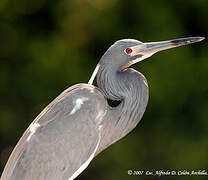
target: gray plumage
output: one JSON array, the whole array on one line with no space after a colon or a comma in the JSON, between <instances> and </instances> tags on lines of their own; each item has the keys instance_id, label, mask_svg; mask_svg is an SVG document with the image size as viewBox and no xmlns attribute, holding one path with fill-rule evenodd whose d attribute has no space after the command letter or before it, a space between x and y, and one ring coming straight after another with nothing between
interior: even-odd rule
<instances>
[{"instance_id":1,"label":"gray plumage","mask_svg":"<svg viewBox=\"0 0 208 180\"><path fill-rule=\"evenodd\" d=\"M76 178L87 166L94 157L103 150L126 135L138 124L142 117L148 102L148 86L145 77L140 73L128 67L132 64L136 63L150 56L158 51L202 40L204 38L198 37L193 37L169 41L165 41L157 43L143 43L139 41L130 39L126 39L118 41L110 47L101 59L98 65L97 80L98 88L89 84L77 84L65 90L41 112L24 133L12 153L6 165L0 180L64 180ZM117 107L110 107L107 103L107 99L122 101Z\"/></svg>"}]
</instances>

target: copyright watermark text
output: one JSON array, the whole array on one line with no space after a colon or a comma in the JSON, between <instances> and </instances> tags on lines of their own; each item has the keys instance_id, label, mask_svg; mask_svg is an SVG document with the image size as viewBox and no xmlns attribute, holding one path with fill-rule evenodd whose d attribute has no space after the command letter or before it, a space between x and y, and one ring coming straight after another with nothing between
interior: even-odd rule
<instances>
[{"instance_id":1,"label":"copyright watermark text","mask_svg":"<svg viewBox=\"0 0 208 180\"><path fill-rule=\"evenodd\" d=\"M131 176L206 176L208 175L208 171L206 170L153 170L155 171L147 170L137 170L129 169L128 171L127 169L127 174Z\"/></svg>"}]
</instances>

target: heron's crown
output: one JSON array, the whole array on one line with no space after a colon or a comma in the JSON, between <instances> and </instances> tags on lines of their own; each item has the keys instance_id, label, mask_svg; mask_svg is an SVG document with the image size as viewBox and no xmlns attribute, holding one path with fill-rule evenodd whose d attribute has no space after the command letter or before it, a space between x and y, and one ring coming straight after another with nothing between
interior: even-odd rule
<instances>
[{"instance_id":1,"label":"heron's crown","mask_svg":"<svg viewBox=\"0 0 208 180\"><path fill-rule=\"evenodd\" d=\"M116 41L114 44L114 46L124 46L133 45L142 44L142 42L134 39L123 39Z\"/></svg>"}]
</instances>

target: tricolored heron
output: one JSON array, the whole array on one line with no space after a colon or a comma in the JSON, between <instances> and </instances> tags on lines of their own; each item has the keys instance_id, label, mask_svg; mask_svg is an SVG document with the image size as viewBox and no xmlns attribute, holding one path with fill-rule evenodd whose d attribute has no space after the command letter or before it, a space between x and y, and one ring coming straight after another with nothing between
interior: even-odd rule
<instances>
[{"instance_id":1,"label":"tricolored heron","mask_svg":"<svg viewBox=\"0 0 208 180\"><path fill-rule=\"evenodd\" d=\"M137 40L131 39L125 39L117 41L108 49L99 62L88 84L78 84L68 88L63 92L42 111L31 124L25 132L14 149L6 165L0 180L71 180L77 177L88 165L95 156L103 150L123 137L136 127L142 117L148 102L148 86L145 77L140 73L133 69L129 68L129 66L149 57L159 51L175 47L200 41L204 39L203 37L191 37L167 41L143 43ZM117 107L110 107L107 102L107 99L122 101ZM96 74L98 87L91 85Z\"/></svg>"}]
</instances>

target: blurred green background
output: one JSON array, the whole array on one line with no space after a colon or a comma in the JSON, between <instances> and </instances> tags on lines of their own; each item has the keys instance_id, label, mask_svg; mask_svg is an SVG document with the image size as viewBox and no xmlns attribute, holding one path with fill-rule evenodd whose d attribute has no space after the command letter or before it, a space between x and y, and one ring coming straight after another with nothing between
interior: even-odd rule
<instances>
[{"instance_id":1,"label":"blurred green background","mask_svg":"<svg viewBox=\"0 0 208 180\"><path fill-rule=\"evenodd\" d=\"M24 131L43 108L66 88L80 82L87 82L97 63L108 47L118 39L127 38L133 38L144 42L164 40L190 36L207 36L208 28L208 0L200 0L149 1L141 0L137 1L105 0L19 0L0 0L0 128L0 175L12 150ZM199 43L168 50L157 54L133 67L143 73L148 80L150 91L149 103L142 120L133 132L97 156L83 173L77 179L83 180L96 179L104 180L149 179L149 176L129 176L126 170L204 170L208 170L208 69L208 44L206 39ZM184 177L175 176L171 179L183 179ZM196 175L193 179L199 179Z\"/></svg>"}]
</instances>

